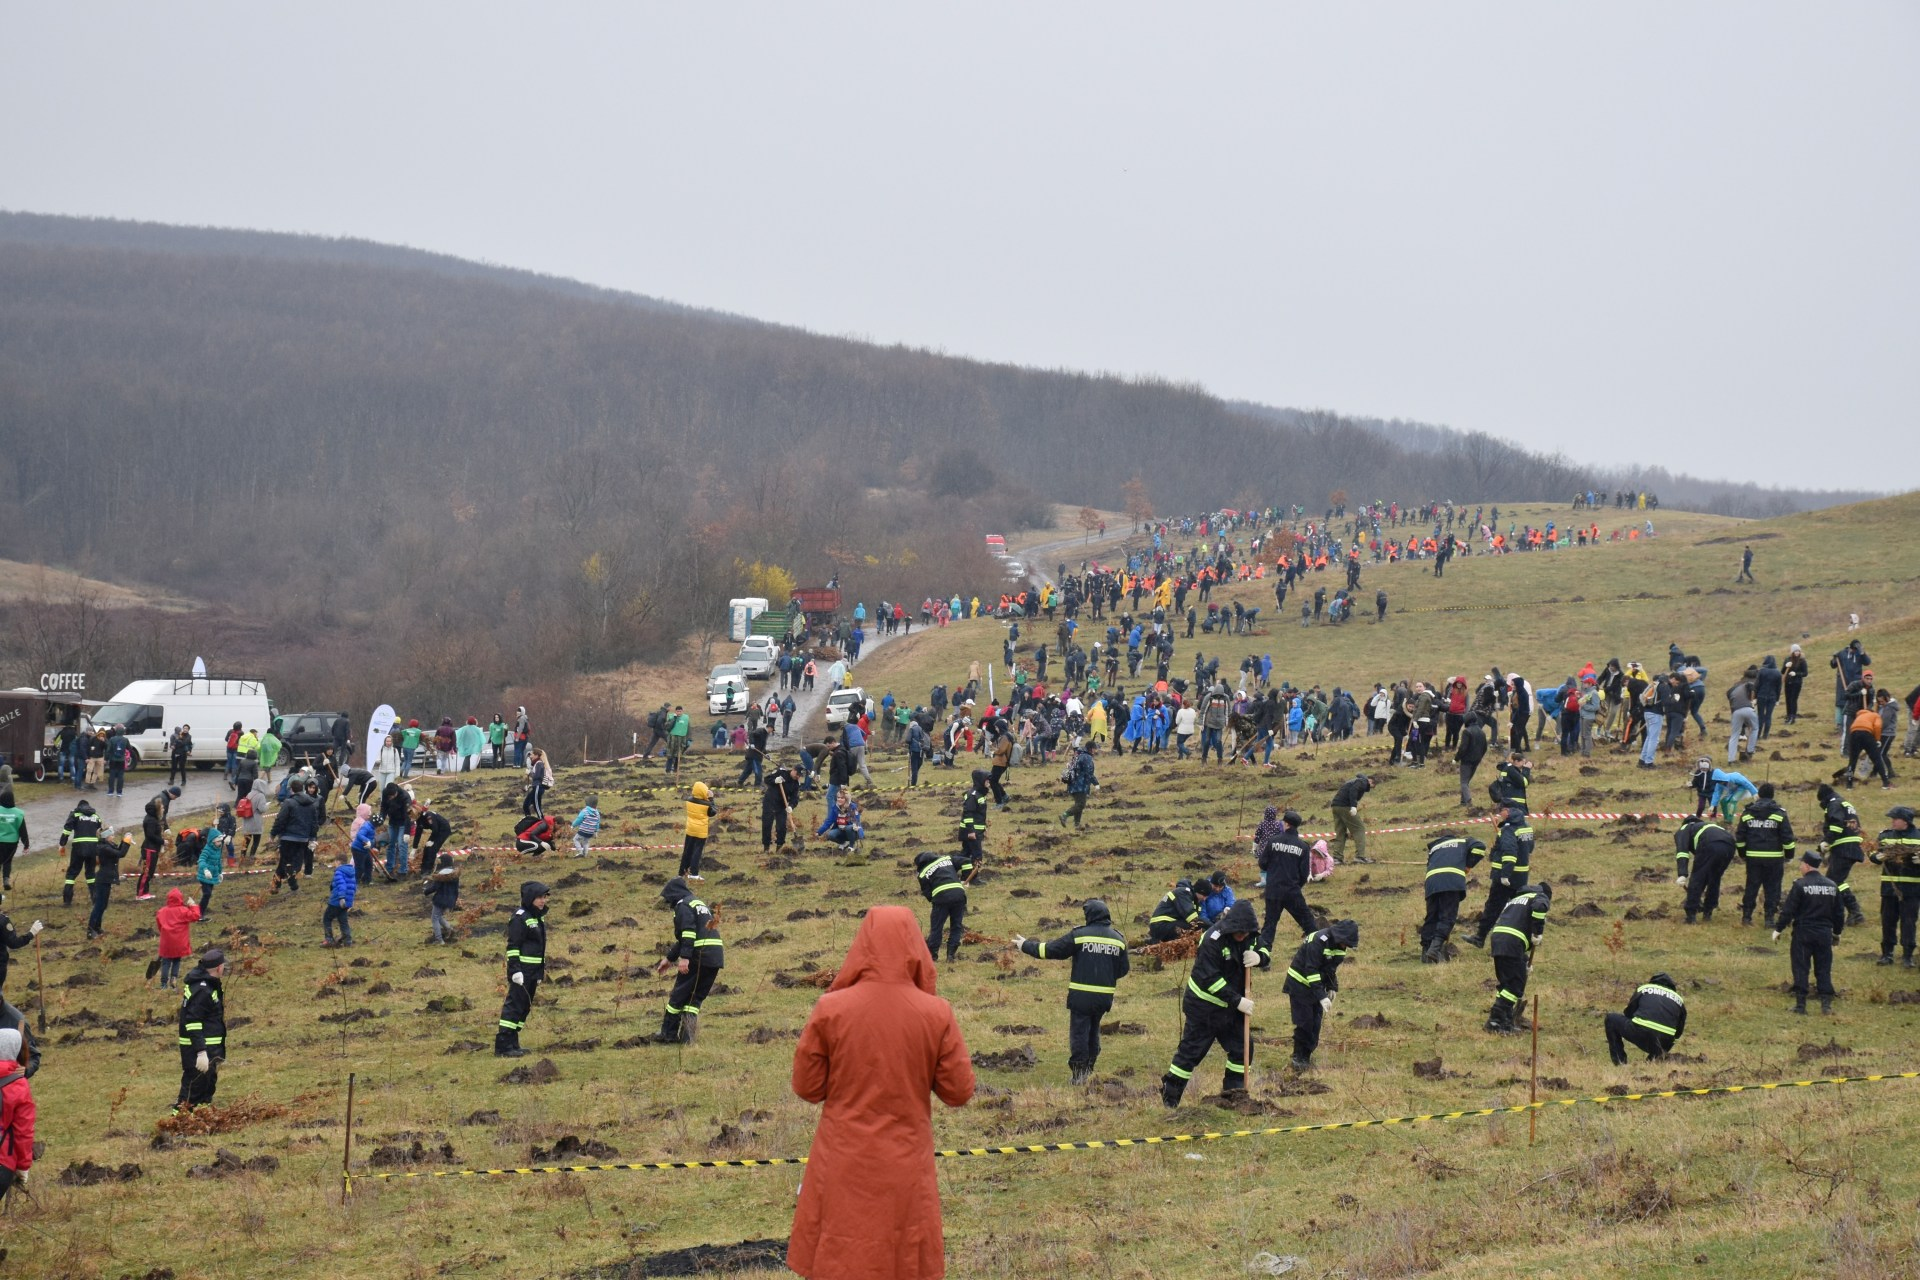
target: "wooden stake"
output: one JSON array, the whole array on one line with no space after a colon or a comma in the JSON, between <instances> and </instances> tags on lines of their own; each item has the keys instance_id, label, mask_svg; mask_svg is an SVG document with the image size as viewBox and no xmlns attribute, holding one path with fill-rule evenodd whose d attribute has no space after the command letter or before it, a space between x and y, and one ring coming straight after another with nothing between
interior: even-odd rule
<instances>
[{"instance_id":1,"label":"wooden stake","mask_svg":"<svg viewBox=\"0 0 1920 1280\"><path fill-rule=\"evenodd\" d=\"M342 1172L343 1185L342 1190L342 1204L345 1204L351 1192L350 1161L351 1153L353 1114L355 1091L355 1074L350 1072L349 1076Z\"/></svg>"},{"instance_id":2,"label":"wooden stake","mask_svg":"<svg viewBox=\"0 0 1920 1280\"><path fill-rule=\"evenodd\" d=\"M1530 1104L1538 1104L1538 1044L1539 1022L1539 999L1536 992L1532 1001L1532 1042L1530 1084ZM1529 1112L1529 1146L1533 1145L1536 1137L1538 1112L1537 1106L1532 1106Z\"/></svg>"},{"instance_id":3,"label":"wooden stake","mask_svg":"<svg viewBox=\"0 0 1920 1280\"><path fill-rule=\"evenodd\" d=\"M34 934L34 943L37 972L38 1015L38 1031L44 1037L47 1027L44 969L38 934Z\"/></svg>"},{"instance_id":4,"label":"wooden stake","mask_svg":"<svg viewBox=\"0 0 1920 1280\"><path fill-rule=\"evenodd\" d=\"M1252 1082L1251 1069L1251 1014L1245 1014L1243 1020L1243 1087L1250 1095ZM1251 976L1255 969L1249 967L1243 967L1243 995L1250 1000Z\"/></svg>"}]
</instances>

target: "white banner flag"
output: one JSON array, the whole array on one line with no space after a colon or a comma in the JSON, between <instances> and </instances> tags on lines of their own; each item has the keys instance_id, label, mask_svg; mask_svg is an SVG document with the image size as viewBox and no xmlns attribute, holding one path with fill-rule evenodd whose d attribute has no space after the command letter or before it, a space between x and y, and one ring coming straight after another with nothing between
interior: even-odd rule
<instances>
[{"instance_id":1,"label":"white banner flag","mask_svg":"<svg viewBox=\"0 0 1920 1280\"><path fill-rule=\"evenodd\" d=\"M372 713L366 739L366 762L364 767L370 772L375 771L379 753L397 717L391 705L382 704Z\"/></svg>"}]
</instances>

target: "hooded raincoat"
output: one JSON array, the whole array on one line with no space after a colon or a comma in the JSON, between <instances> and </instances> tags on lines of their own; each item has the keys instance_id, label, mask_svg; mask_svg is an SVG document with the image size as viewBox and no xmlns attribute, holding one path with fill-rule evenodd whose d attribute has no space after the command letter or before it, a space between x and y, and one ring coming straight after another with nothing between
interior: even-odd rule
<instances>
[{"instance_id":1,"label":"hooded raincoat","mask_svg":"<svg viewBox=\"0 0 1920 1280\"><path fill-rule=\"evenodd\" d=\"M970 1056L949 1004L935 995L935 969L912 913L901 907L877 906L870 909L830 990L816 1003L797 1048L792 1073L793 1090L805 1101L824 1103L800 1193L786 1265L809 1280L934 1280L945 1275L940 1203L936 1178L929 1093L951 1106L962 1106L974 1093Z\"/></svg>"}]
</instances>

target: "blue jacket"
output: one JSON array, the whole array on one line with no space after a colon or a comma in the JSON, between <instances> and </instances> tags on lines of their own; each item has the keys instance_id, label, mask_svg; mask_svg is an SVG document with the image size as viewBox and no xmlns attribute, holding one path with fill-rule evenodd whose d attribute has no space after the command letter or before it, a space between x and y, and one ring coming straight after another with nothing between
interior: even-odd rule
<instances>
[{"instance_id":1,"label":"blue jacket","mask_svg":"<svg viewBox=\"0 0 1920 1280\"><path fill-rule=\"evenodd\" d=\"M1210 924L1238 900L1231 886L1223 886L1220 890L1207 896L1200 904L1200 910L1203 920Z\"/></svg>"},{"instance_id":2,"label":"blue jacket","mask_svg":"<svg viewBox=\"0 0 1920 1280\"><path fill-rule=\"evenodd\" d=\"M224 871L222 851L219 842L210 837L203 843L197 864L196 878L199 883L213 885L221 883Z\"/></svg>"},{"instance_id":3,"label":"blue jacket","mask_svg":"<svg viewBox=\"0 0 1920 1280\"><path fill-rule=\"evenodd\" d=\"M332 879L329 897L329 904L352 907L357 890L357 880L354 868L350 862L336 866Z\"/></svg>"}]
</instances>

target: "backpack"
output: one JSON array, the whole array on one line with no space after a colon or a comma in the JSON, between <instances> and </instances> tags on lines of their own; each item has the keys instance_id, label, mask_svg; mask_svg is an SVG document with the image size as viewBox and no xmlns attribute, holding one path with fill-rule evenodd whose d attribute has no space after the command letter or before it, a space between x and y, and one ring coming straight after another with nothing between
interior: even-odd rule
<instances>
[{"instance_id":1,"label":"backpack","mask_svg":"<svg viewBox=\"0 0 1920 1280\"><path fill-rule=\"evenodd\" d=\"M665 733L666 728L665 713L657 709L648 715L647 726L650 731Z\"/></svg>"},{"instance_id":2,"label":"backpack","mask_svg":"<svg viewBox=\"0 0 1920 1280\"><path fill-rule=\"evenodd\" d=\"M234 811L236 816L243 819L249 819L255 816L255 809L250 795L240 797Z\"/></svg>"}]
</instances>

